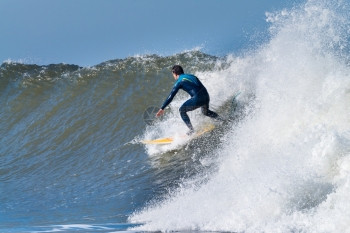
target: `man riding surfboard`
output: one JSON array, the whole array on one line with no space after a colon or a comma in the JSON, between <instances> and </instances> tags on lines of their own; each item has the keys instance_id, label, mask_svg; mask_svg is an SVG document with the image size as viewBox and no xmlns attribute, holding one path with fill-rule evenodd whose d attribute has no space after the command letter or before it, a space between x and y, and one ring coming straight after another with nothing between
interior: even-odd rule
<instances>
[{"instance_id":1,"label":"man riding surfboard","mask_svg":"<svg viewBox=\"0 0 350 233\"><path fill-rule=\"evenodd\" d=\"M172 69L173 76L176 81L171 92L159 110L156 114L156 118L160 116L164 113L164 109L170 104L174 97L177 93L179 89L183 89L192 97L182 104L179 110L181 118L185 123L189 129L188 136L194 132L194 129L187 113L188 111L192 111L200 107L202 112L204 115L218 120L222 120L222 118L216 113L210 110L209 111L209 106L210 98L208 92L204 86L197 77L191 74L185 74L182 67L179 65L175 65Z\"/></svg>"}]
</instances>

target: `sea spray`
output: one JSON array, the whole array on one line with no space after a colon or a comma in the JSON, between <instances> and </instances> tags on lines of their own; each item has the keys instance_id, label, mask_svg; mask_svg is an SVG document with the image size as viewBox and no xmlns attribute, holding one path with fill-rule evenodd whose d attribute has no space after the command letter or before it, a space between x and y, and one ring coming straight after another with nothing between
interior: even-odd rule
<instances>
[{"instance_id":1,"label":"sea spray","mask_svg":"<svg viewBox=\"0 0 350 233\"><path fill-rule=\"evenodd\" d=\"M247 116L235 125L225 137L222 147L213 152L213 159L219 157L218 168L205 183L187 182L194 185L181 185L170 192L165 200L150 204L142 210L133 214L128 220L145 224L135 229L152 231L189 230L247 232L346 232L350 230L349 191L350 124L349 119L350 101L350 70L347 65L348 57L349 8L345 1L309 1L290 10L267 14L267 19L270 23L271 40L240 59L235 59L227 69L204 74L208 79L207 83L217 98L219 92L227 93L237 87L253 96ZM215 86L217 77L222 77L221 83L227 81L228 86Z\"/></svg>"}]
</instances>

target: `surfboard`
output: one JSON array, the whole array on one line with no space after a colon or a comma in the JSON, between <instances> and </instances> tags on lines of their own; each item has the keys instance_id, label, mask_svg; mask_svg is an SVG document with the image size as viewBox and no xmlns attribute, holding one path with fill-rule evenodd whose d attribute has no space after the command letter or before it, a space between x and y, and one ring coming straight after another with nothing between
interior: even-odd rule
<instances>
[{"instance_id":1,"label":"surfboard","mask_svg":"<svg viewBox=\"0 0 350 233\"><path fill-rule=\"evenodd\" d=\"M145 140L141 141L141 143L146 144L160 144L158 145L166 144L170 144L174 142L175 138L176 137L163 137L165 138L160 138L152 140ZM191 140L202 135L211 131L215 128L215 125L211 124L202 128L202 129L190 136L184 135L180 136L184 138L187 137Z\"/></svg>"}]
</instances>

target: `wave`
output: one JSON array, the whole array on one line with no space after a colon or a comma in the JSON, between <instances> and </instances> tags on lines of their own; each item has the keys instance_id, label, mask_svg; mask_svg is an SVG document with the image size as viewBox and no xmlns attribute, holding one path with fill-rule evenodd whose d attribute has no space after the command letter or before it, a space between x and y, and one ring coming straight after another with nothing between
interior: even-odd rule
<instances>
[{"instance_id":1,"label":"wave","mask_svg":"<svg viewBox=\"0 0 350 233\"><path fill-rule=\"evenodd\" d=\"M349 205L350 135L349 126L350 94L349 41L350 21L348 4L342 0L322 1L310 0L291 9L265 14L269 23L269 39L258 46L254 45L237 56L216 57L194 50L169 56L147 55L107 61L92 67L82 67L66 64L55 64L44 66L7 61L0 66L0 134L0 164L0 214L4 217L1 230L18 229L46 229L73 230L79 227L96 230L101 229L156 231L198 230L203 231L278 232L348 232L350 219ZM239 93L239 118L234 122L226 125L217 133L181 147L154 147L131 143L152 136L187 131L176 110L188 97L183 93L178 94L167 110L167 115L156 124L148 125L142 118L144 111L150 106L160 106L173 84L170 69L175 64L181 64L186 71L199 77L210 93L212 109L225 115L234 94ZM208 120L195 111L191 115L195 127ZM111 220L122 224L110 224Z\"/></svg>"},{"instance_id":2,"label":"wave","mask_svg":"<svg viewBox=\"0 0 350 233\"><path fill-rule=\"evenodd\" d=\"M43 226L81 224L96 225L114 222L125 223L128 216L137 208L144 205L150 199L180 180L184 168L176 160L178 172L170 171L170 163L154 171L155 169L143 146L128 143L136 137L142 137L148 126L142 117L145 110L151 105L160 106L173 81L170 70L174 64L180 63L190 72L208 72L214 69L220 70L227 66L226 59L213 56L197 51L190 51L166 57L155 55L138 56L104 62L92 67L82 67L66 64L55 64L44 66L11 62L4 62L0 68L0 132L2 136L0 140L0 187L0 214L4 216L2 230L15 229L22 231L28 226ZM190 167L201 169L199 165L190 163ZM159 163L158 158L151 158L152 163ZM28 213L37 213L28 217Z\"/></svg>"}]
</instances>

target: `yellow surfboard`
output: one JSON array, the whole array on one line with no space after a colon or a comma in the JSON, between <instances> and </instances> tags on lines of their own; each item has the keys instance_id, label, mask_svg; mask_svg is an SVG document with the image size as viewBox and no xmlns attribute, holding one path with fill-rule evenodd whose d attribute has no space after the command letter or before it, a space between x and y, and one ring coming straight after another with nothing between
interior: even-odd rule
<instances>
[{"instance_id":1,"label":"yellow surfboard","mask_svg":"<svg viewBox=\"0 0 350 233\"><path fill-rule=\"evenodd\" d=\"M152 140L145 140L141 141L141 143L146 144L168 144L172 143L175 139L174 137L166 137L164 138L160 138ZM207 125L202 129L197 132L194 135L190 136L184 135L181 137L188 137L191 139L195 138L202 135L203 134L211 131L216 127L213 125Z\"/></svg>"}]
</instances>

